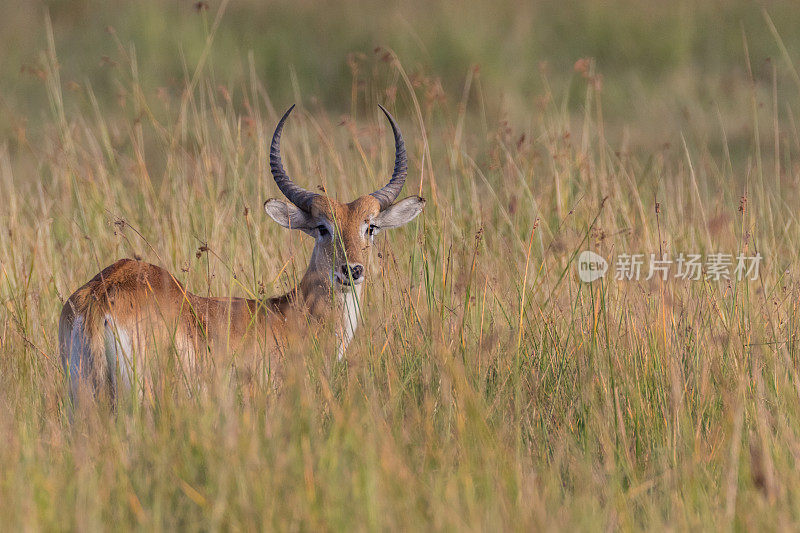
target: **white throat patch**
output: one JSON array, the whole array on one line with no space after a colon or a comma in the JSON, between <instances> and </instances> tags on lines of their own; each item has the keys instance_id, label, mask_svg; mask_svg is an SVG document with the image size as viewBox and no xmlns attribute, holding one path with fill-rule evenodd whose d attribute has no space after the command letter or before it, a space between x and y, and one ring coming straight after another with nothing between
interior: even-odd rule
<instances>
[{"instance_id":1,"label":"white throat patch","mask_svg":"<svg viewBox=\"0 0 800 533\"><path fill-rule=\"evenodd\" d=\"M357 328L360 315L360 309L361 303L360 298L362 285L359 284L344 293L342 307L342 323L340 340L337 358L341 360L347 347L352 339Z\"/></svg>"}]
</instances>

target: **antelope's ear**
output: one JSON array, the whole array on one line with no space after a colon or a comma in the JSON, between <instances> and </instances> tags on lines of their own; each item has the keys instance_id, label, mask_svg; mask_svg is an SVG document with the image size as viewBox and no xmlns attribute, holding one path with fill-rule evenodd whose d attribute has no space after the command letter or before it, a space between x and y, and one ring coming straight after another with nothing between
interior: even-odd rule
<instances>
[{"instance_id":1,"label":"antelope's ear","mask_svg":"<svg viewBox=\"0 0 800 533\"><path fill-rule=\"evenodd\" d=\"M290 229L298 229L309 233L315 226L313 217L309 214L293 204L275 199L269 199L264 204L265 211L275 222L284 227Z\"/></svg>"},{"instance_id":2,"label":"antelope's ear","mask_svg":"<svg viewBox=\"0 0 800 533\"><path fill-rule=\"evenodd\" d=\"M379 229L389 229L403 226L418 216L422 211L426 203L425 199L417 196L411 196L393 204L379 213L371 223Z\"/></svg>"}]
</instances>

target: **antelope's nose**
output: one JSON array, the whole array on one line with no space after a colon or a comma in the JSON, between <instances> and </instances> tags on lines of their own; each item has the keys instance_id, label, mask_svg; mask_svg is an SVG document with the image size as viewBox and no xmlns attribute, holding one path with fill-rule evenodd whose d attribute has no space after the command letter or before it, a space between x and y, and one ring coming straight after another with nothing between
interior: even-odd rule
<instances>
[{"instance_id":1,"label":"antelope's nose","mask_svg":"<svg viewBox=\"0 0 800 533\"><path fill-rule=\"evenodd\" d=\"M348 264L346 265L342 265L341 269L345 280L346 279L352 278L353 281L357 281L361 279L363 275L364 269L362 264Z\"/></svg>"}]
</instances>

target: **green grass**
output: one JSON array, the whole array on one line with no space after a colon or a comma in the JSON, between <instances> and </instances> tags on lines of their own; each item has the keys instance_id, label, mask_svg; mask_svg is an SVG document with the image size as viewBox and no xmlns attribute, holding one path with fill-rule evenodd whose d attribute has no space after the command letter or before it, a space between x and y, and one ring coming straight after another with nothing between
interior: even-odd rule
<instances>
[{"instance_id":1,"label":"green grass","mask_svg":"<svg viewBox=\"0 0 800 533\"><path fill-rule=\"evenodd\" d=\"M0 522L12 529L426 529L789 528L800 522L800 399L797 260L800 247L800 142L795 117L799 105L797 11L791 2L749 3L636 3L620 0L601 7L575 2L545 2L532 7L412 3L402 8L348 2L324 11L314 2L280 5L233 2L215 26L218 4L197 15L188 3L60 3L12 10L0 33L6 59L0 65L0 353ZM376 104L387 103L400 122L409 149L410 173L405 194L421 192L429 201L419 221L379 237L364 297L365 315L343 364L317 348L291 361L282 385L231 381L223 360L192 380L199 392L190 396L177 388L111 413L102 406L83 410L73 421L57 353L57 320L63 300L105 265L135 255L164 266L197 294L272 295L283 291L308 258L310 242L271 223L260 209L264 200L279 194L267 171L267 142L280 112L294 102L301 104L284 135L285 166L308 188L321 184L342 200L371 191L387 179L393 159L392 140ZM586 248L610 257L622 253L756 253L765 257L757 282L577 280L574 260ZM582 57L593 57L579 73L573 66Z\"/></svg>"}]
</instances>

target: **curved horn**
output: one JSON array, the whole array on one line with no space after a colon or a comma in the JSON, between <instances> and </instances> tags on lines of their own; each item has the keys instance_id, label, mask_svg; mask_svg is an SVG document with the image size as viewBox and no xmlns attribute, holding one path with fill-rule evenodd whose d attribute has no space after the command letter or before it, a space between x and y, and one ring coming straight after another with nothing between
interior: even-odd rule
<instances>
[{"instance_id":1,"label":"curved horn","mask_svg":"<svg viewBox=\"0 0 800 533\"><path fill-rule=\"evenodd\" d=\"M379 104L380 108L386 116L390 123L394 134L396 155L395 164L392 176L390 180L385 186L370 194L379 201L381 210L385 209L391 205L399 195L405 182L407 175L407 157L403 139L396 122L392 116L383 106Z\"/></svg>"},{"instance_id":2,"label":"curved horn","mask_svg":"<svg viewBox=\"0 0 800 533\"><path fill-rule=\"evenodd\" d=\"M311 203L317 195L296 185L286 173L282 164L280 152L280 141L283 127L285 122L296 105L292 105L285 113L277 125L272 139L270 151L270 168L275 181L281 191L292 204L306 211L310 209Z\"/></svg>"}]
</instances>

